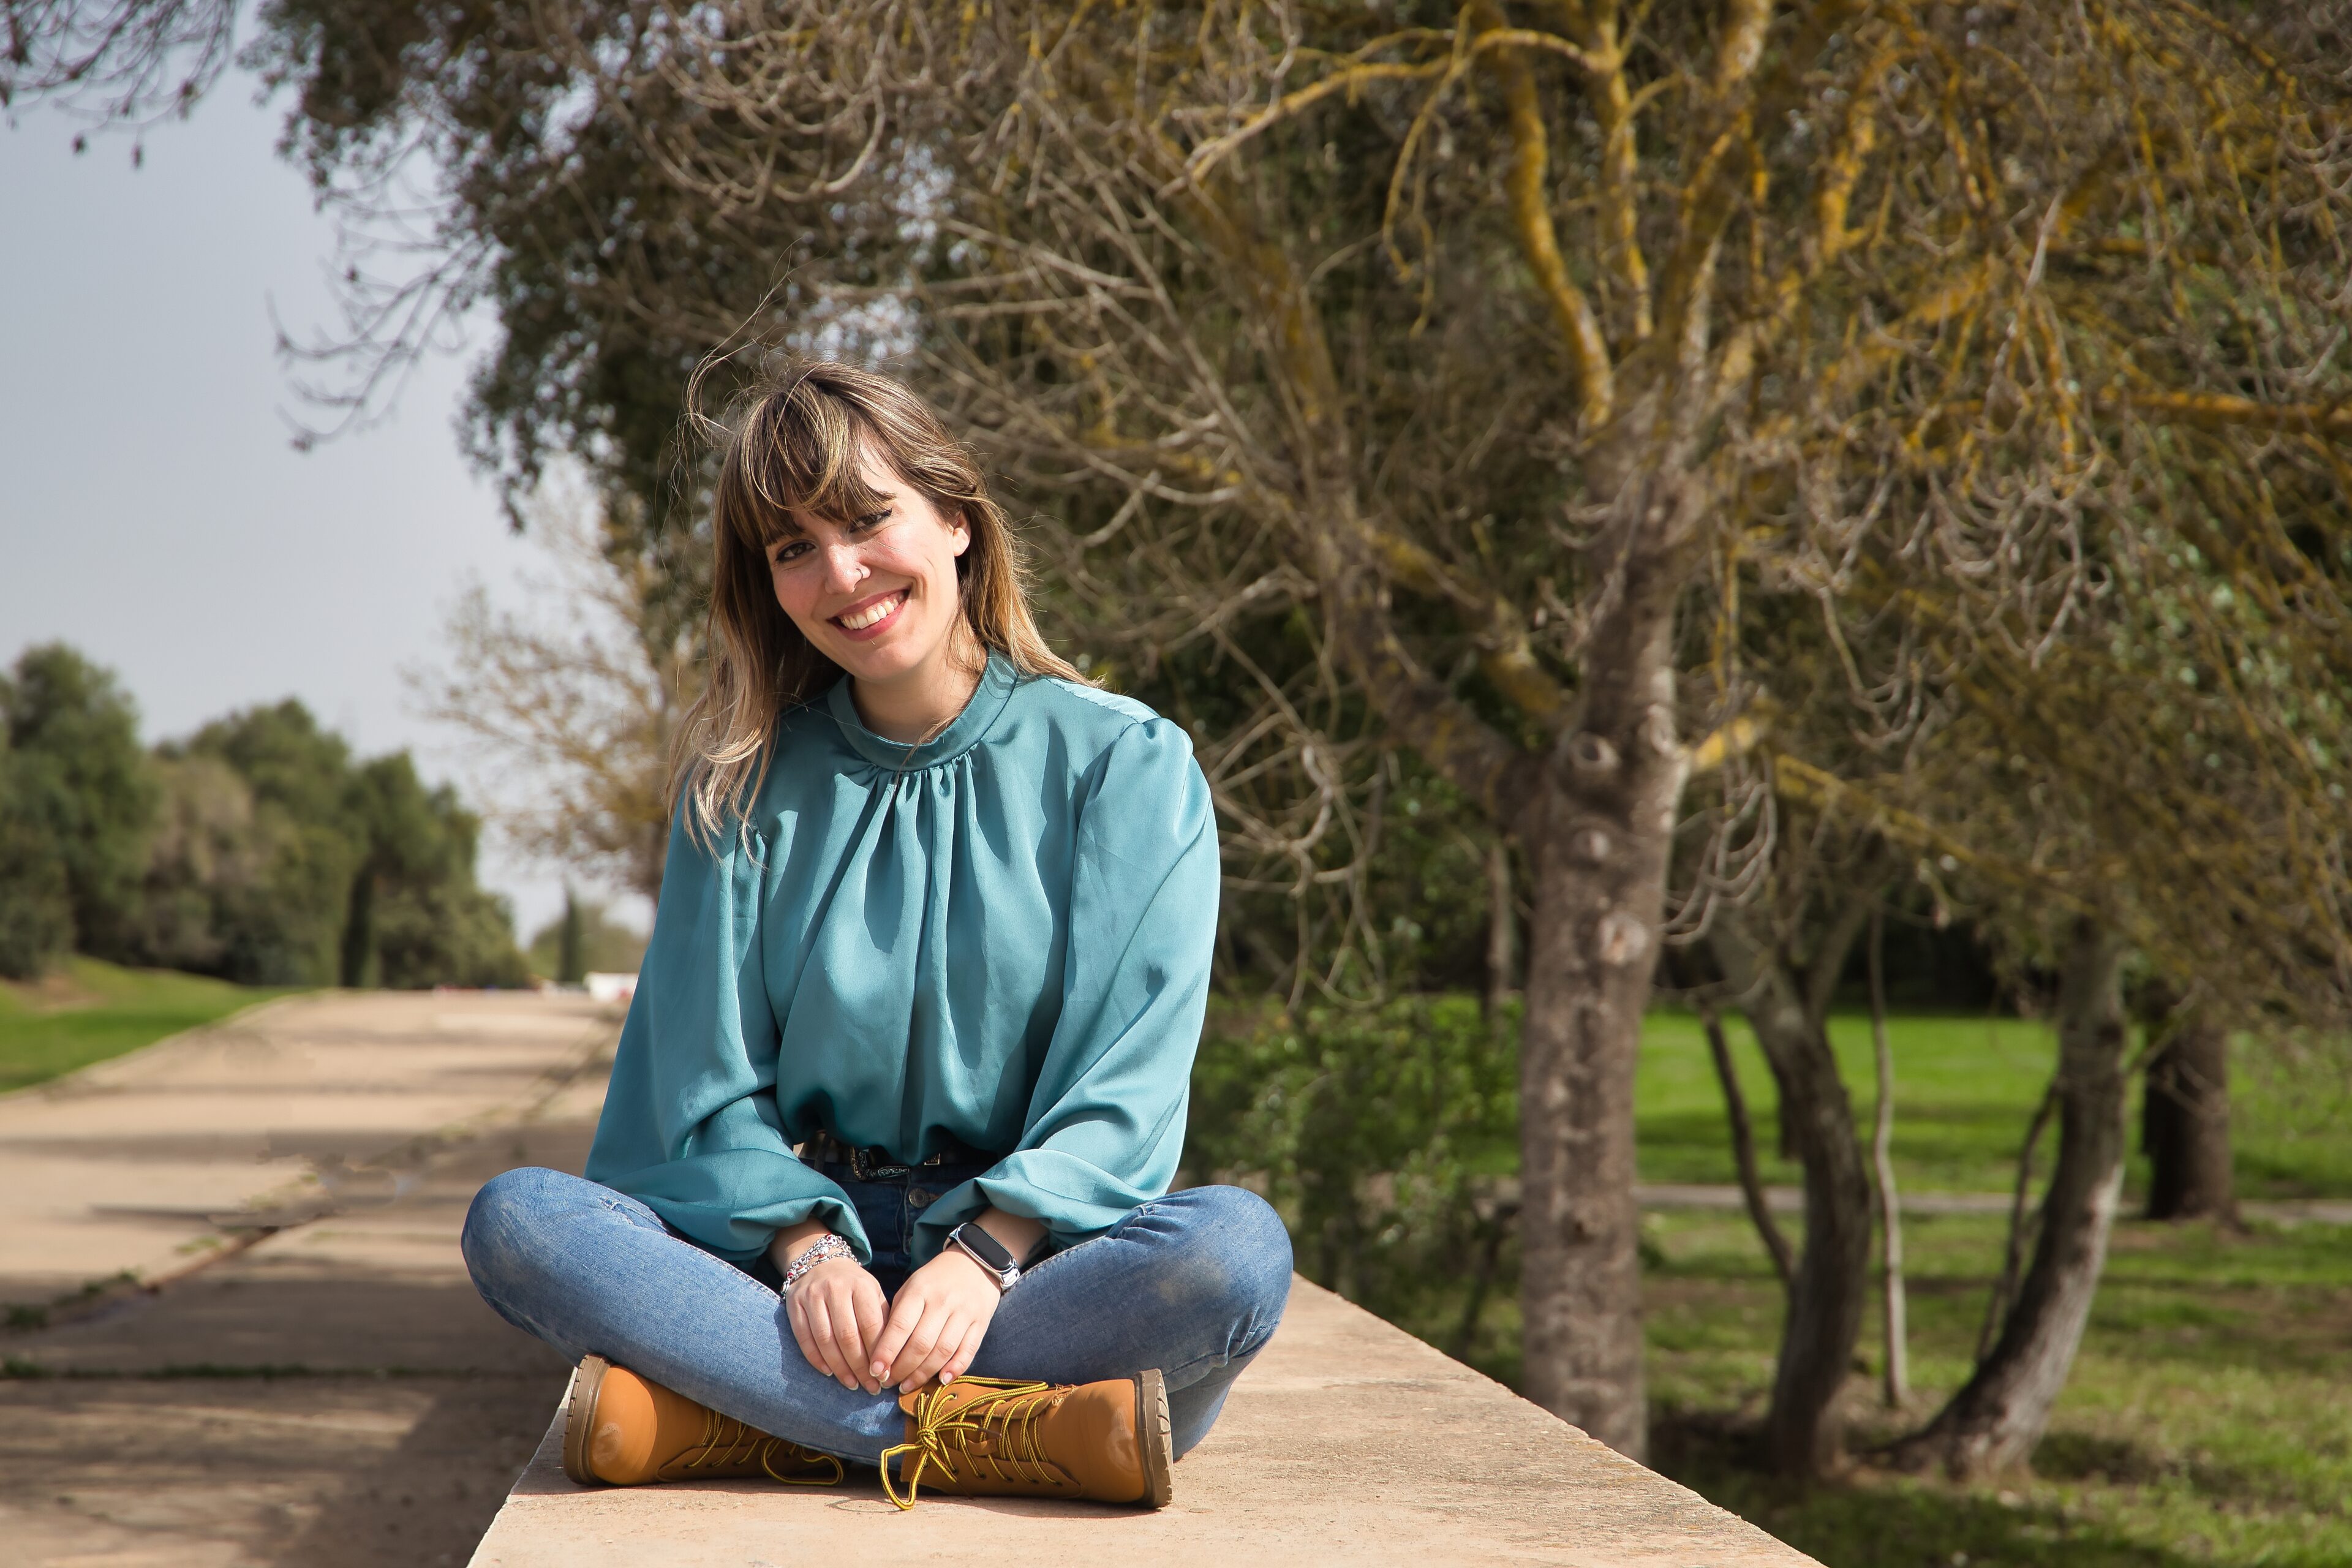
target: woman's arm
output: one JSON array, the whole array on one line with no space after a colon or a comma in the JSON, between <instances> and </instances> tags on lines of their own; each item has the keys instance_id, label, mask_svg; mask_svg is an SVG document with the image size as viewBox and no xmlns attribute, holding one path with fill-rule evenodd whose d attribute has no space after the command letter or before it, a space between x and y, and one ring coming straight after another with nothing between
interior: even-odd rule
<instances>
[{"instance_id":1,"label":"woman's arm","mask_svg":"<svg viewBox=\"0 0 2352 1568\"><path fill-rule=\"evenodd\" d=\"M1191 1074L1206 1005L1222 878L1210 794L1182 729L1162 719L1136 722L1105 752L1082 793L1066 923L1068 933L1059 1016L1038 1062L1017 1148L982 1176L943 1196L918 1221L918 1257L935 1252L953 1226L991 1209L1040 1220L1066 1247L1100 1233L1169 1188L1181 1155Z\"/></svg>"},{"instance_id":2,"label":"woman's arm","mask_svg":"<svg viewBox=\"0 0 2352 1568\"><path fill-rule=\"evenodd\" d=\"M675 1229L723 1258L744 1262L765 1252L778 1230L814 1221L845 1236L863 1257L868 1250L854 1208L837 1185L798 1159L781 1126L774 1093L779 1027L768 990L759 940L765 898L765 844L730 833L714 848L694 841L681 822L673 828L661 893L637 990L622 1034L586 1175L645 1202Z\"/></svg>"}]
</instances>

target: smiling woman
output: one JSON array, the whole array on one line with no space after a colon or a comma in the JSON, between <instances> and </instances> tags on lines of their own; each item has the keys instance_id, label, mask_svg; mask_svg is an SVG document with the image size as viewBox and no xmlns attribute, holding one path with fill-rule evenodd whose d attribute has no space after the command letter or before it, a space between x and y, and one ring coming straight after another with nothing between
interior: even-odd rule
<instances>
[{"instance_id":1,"label":"smiling woman","mask_svg":"<svg viewBox=\"0 0 2352 1568\"><path fill-rule=\"evenodd\" d=\"M1221 862L1207 787L1184 731L1136 702L1093 689L1044 646L1024 601L1007 524L970 458L907 388L847 366L818 363L755 396L727 426L714 501L713 673L681 743L679 802L655 923L584 1181L549 1171L512 1171L482 1189L465 1231L475 1281L496 1310L579 1361L564 1455L572 1479L619 1484L726 1473L823 1485L862 1461L897 1488L1165 1504L1174 1461L1208 1433L1234 1379L1274 1331L1288 1293L1291 1251L1282 1223L1262 1198L1233 1186L1173 1192L1216 922Z\"/></svg>"},{"instance_id":2,"label":"smiling woman","mask_svg":"<svg viewBox=\"0 0 2352 1568\"><path fill-rule=\"evenodd\" d=\"M990 495L979 467L920 399L892 379L834 362L815 362L746 395L711 431L722 443L713 518L712 668L705 693L679 731L674 772L694 771L688 826L705 843L769 763L763 745L775 714L808 701L848 673L860 716L877 735L916 742L956 715L971 693L992 651L1023 676L1082 679L1045 641L1027 606L1009 519Z\"/></svg>"}]
</instances>

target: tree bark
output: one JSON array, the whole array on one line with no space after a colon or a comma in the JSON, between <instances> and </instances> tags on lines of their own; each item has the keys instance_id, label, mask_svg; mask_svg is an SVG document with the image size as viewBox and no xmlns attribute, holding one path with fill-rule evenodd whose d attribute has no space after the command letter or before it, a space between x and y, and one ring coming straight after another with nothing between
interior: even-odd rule
<instances>
[{"instance_id":1,"label":"tree bark","mask_svg":"<svg viewBox=\"0 0 2352 1568\"><path fill-rule=\"evenodd\" d=\"M1517 907L1513 891L1509 845L1499 834L1488 844L1486 858L1486 881L1489 899L1489 925L1486 950L1486 1011L1489 1023L1499 1023L1508 998L1517 986Z\"/></svg>"},{"instance_id":2,"label":"tree bark","mask_svg":"<svg viewBox=\"0 0 2352 1568\"><path fill-rule=\"evenodd\" d=\"M2152 1168L2147 1215L2154 1219L2235 1218L2228 1085L2228 1031L2208 1012L2192 1005L2175 1012L2159 1049L2150 1058L2146 1071L2141 1138Z\"/></svg>"},{"instance_id":3,"label":"tree bark","mask_svg":"<svg viewBox=\"0 0 2352 1568\"><path fill-rule=\"evenodd\" d=\"M354 874L347 903L346 919L339 947L338 984L344 988L362 988L369 985L373 977L369 972L375 954L374 908L377 875L372 860Z\"/></svg>"},{"instance_id":4,"label":"tree bark","mask_svg":"<svg viewBox=\"0 0 2352 1568\"><path fill-rule=\"evenodd\" d=\"M2115 938L2087 920L2078 922L2063 959L2059 1002L2060 1058L2053 1087L2058 1108L2059 1148L2030 1268L1991 1352L1931 1424L1895 1449L1896 1462L1916 1468L1939 1464L1958 1479L1984 1477L2026 1460L2045 1428L2050 1413L2069 1373L2093 1302L2121 1192L2126 1139L2125 1026L2119 981L2122 950Z\"/></svg>"},{"instance_id":5,"label":"tree bark","mask_svg":"<svg viewBox=\"0 0 2352 1568\"><path fill-rule=\"evenodd\" d=\"M1873 1225L1870 1187L1850 1101L1826 1035L1824 1009L1812 1006L1789 964L1752 933L1742 916L1722 915L1711 929L1710 945L1776 1072L1790 1110L1785 1119L1804 1172L1805 1237L1788 1301L1764 1437L1767 1463L1785 1475L1817 1476L1832 1473L1843 1462L1843 1422L1836 1399L1849 1373L1866 1306ZM1828 942L1813 968L1834 975L1852 940ZM1827 986L1811 987L1825 1004Z\"/></svg>"},{"instance_id":6,"label":"tree bark","mask_svg":"<svg viewBox=\"0 0 2352 1568\"><path fill-rule=\"evenodd\" d=\"M1877 1096L1872 1145L1872 1157L1884 1242L1882 1300L1885 1356L1883 1392L1886 1405L1901 1409L1908 1401L1907 1347L1907 1317L1900 1205L1891 1151L1893 1125L1893 1059L1887 1026L1883 958L1884 910L1873 910L1867 954Z\"/></svg>"},{"instance_id":7,"label":"tree bark","mask_svg":"<svg viewBox=\"0 0 2352 1568\"><path fill-rule=\"evenodd\" d=\"M1620 595L1596 626L1586 671L1584 724L1562 738L1544 791L1519 837L1530 859L1535 910L1525 983L1521 1058L1525 1382L1528 1396L1621 1452L1639 1459L1646 1451L1633 1089L1642 1022L1654 972L1674 815L1687 763L1674 728L1674 672L1669 656L1675 578L1662 556L1635 551L1623 561Z\"/></svg>"}]
</instances>

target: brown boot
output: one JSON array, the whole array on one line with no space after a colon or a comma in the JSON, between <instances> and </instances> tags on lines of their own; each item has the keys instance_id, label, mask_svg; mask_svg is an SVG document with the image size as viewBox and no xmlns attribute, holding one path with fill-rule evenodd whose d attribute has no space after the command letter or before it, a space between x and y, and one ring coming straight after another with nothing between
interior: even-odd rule
<instances>
[{"instance_id":1,"label":"brown boot","mask_svg":"<svg viewBox=\"0 0 2352 1568\"><path fill-rule=\"evenodd\" d=\"M765 1478L792 1484L829 1485L840 1481L845 1471L839 1459L755 1430L595 1355L585 1356L574 1374L565 1426L562 1466L566 1476L577 1484L628 1485L693 1479Z\"/></svg>"},{"instance_id":2,"label":"brown boot","mask_svg":"<svg viewBox=\"0 0 2352 1568\"><path fill-rule=\"evenodd\" d=\"M1058 1385L967 1377L904 1395L899 1403L907 1416L906 1441L881 1456L885 1489L902 1510L913 1507L920 1483L956 1496L1004 1495L1066 1498L1164 1507L1171 1499L1173 1458L1168 1402L1162 1374L1154 1369L1131 1377L1081 1385ZM891 1483L890 1460L899 1457L907 1493L902 1499Z\"/></svg>"}]
</instances>

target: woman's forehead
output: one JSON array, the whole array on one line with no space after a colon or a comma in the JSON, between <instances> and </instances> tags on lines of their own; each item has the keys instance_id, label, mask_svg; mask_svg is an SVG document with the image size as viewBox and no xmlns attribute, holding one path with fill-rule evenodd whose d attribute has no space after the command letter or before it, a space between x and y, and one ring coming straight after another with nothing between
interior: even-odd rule
<instances>
[{"instance_id":1,"label":"woman's forehead","mask_svg":"<svg viewBox=\"0 0 2352 1568\"><path fill-rule=\"evenodd\" d=\"M877 507L892 502L906 487L886 469L858 482L837 485L828 494L787 505L769 505L760 508L763 544L807 535L813 524L845 526Z\"/></svg>"}]
</instances>

